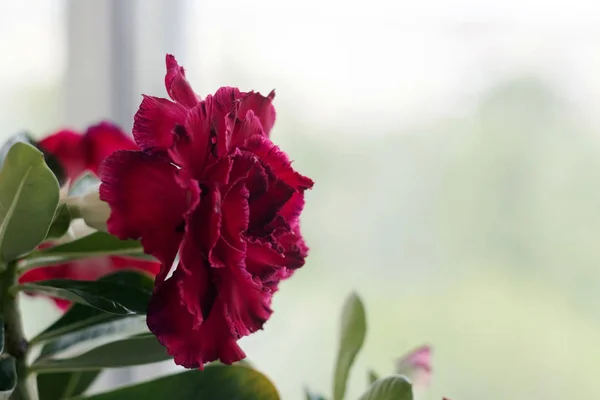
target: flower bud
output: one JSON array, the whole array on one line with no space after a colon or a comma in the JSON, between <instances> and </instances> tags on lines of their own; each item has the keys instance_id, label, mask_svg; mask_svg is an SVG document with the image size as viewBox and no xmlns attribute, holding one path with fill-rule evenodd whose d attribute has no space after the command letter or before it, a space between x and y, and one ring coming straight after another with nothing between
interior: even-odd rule
<instances>
[{"instance_id":1,"label":"flower bud","mask_svg":"<svg viewBox=\"0 0 600 400\"><path fill-rule=\"evenodd\" d=\"M77 197L69 197L66 201L73 218L82 218L88 226L101 231L107 231L107 221L110 215L110 206L99 198L99 185L95 185L89 192Z\"/></svg>"},{"instance_id":2,"label":"flower bud","mask_svg":"<svg viewBox=\"0 0 600 400\"><path fill-rule=\"evenodd\" d=\"M432 372L431 361L431 348L428 346L422 346L412 351L396 361L396 373L407 376L412 381L413 389L416 393L422 393L430 386Z\"/></svg>"}]
</instances>

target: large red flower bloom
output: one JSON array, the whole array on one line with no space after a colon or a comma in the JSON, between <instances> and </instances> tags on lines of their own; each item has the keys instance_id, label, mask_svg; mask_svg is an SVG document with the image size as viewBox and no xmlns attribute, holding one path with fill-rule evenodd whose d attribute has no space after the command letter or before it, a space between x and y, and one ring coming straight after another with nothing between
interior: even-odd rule
<instances>
[{"instance_id":1,"label":"large red flower bloom","mask_svg":"<svg viewBox=\"0 0 600 400\"><path fill-rule=\"evenodd\" d=\"M245 354L236 343L238 339L260 329L271 314L271 297L281 280L290 276L293 270L302 266L308 250L300 234L299 216L304 204L304 191L312 187L312 181L294 171L286 155L270 141L269 134L275 120L275 111L272 105L273 92L266 97L254 92L243 92L231 87L224 87L202 100L192 90L174 56L167 55L165 84L172 101L145 95L135 119L133 135L142 151L117 151L106 160L102 174L101 199L109 203L112 211L108 223L108 230L120 238L140 238L146 252L158 258L162 264L148 312L147 324L179 365L195 368L216 359L228 364L244 358ZM181 258L171 277L166 279L178 252Z\"/></svg>"},{"instance_id":2,"label":"large red flower bloom","mask_svg":"<svg viewBox=\"0 0 600 400\"><path fill-rule=\"evenodd\" d=\"M148 273L155 277L160 268L160 262L115 256L99 256L77 260L67 263L33 269L26 272L19 277L19 283L24 283L52 279L62 279L85 280L92 281L108 274L127 269L132 269ZM61 299L53 299L59 308L66 310L71 303L69 301ZM46 248L52 245L48 243L44 243L40 248Z\"/></svg>"},{"instance_id":3,"label":"large red flower bloom","mask_svg":"<svg viewBox=\"0 0 600 400\"><path fill-rule=\"evenodd\" d=\"M63 167L68 178L74 180L87 169L98 175L101 162L116 150L134 150L138 149L134 141L118 127L110 122L102 122L88 128L83 134L69 130L63 130L46 137L39 142L40 147L57 158Z\"/></svg>"}]
</instances>

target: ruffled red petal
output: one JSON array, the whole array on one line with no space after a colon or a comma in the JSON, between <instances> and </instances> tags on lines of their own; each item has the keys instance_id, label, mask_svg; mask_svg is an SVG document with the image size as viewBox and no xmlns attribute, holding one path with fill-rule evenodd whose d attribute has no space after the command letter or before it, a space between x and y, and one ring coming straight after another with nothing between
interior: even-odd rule
<instances>
[{"instance_id":1,"label":"ruffled red petal","mask_svg":"<svg viewBox=\"0 0 600 400\"><path fill-rule=\"evenodd\" d=\"M83 136L83 142L86 160L86 168L98 175L100 164L110 155L117 150L139 150L132 138L127 135L117 126L109 122L103 122L89 127Z\"/></svg>"},{"instance_id":2,"label":"ruffled red petal","mask_svg":"<svg viewBox=\"0 0 600 400\"><path fill-rule=\"evenodd\" d=\"M257 241L250 241L247 243L246 264L246 269L255 277L263 281L271 279L278 270L286 266L286 261L284 255L280 252L273 248L271 244Z\"/></svg>"},{"instance_id":3,"label":"ruffled red petal","mask_svg":"<svg viewBox=\"0 0 600 400\"><path fill-rule=\"evenodd\" d=\"M167 72L165 78L165 85L168 93L171 98L178 103L188 108L194 107L200 100L196 94L195 94L186 78L184 70L177 62L174 56L167 54L166 61Z\"/></svg>"},{"instance_id":4,"label":"ruffled red petal","mask_svg":"<svg viewBox=\"0 0 600 400\"><path fill-rule=\"evenodd\" d=\"M299 219L301 213L304 207L305 201L303 193L299 192L295 192L284 206L280 209L279 215L290 225L295 225Z\"/></svg>"},{"instance_id":5,"label":"ruffled red petal","mask_svg":"<svg viewBox=\"0 0 600 400\"><path fill-rule=\"evenodd\" d=\"M249 196L249 192L244 183L241 180L227 191L222 202L223 218L221 235L232 245L237 248L241 247L243 243L241 237L244 232L248 229L250 212L248 202Z\"/></svg>"},{"instance_id":6,"label":"ruffled red petal","mask_svg":"<svg viewBox=\"0 0 600 400\"><path fill-rule=\"evenodd\" d=\"M264 227L273 221L282 208L287 204L296 192L293 188L283 181L277 178L271 171L266 164L260 162L257 156L247 151L239 151L234 158L234 164L231 171L230 180L232 184L239 180L243 180L249 192L249 208L250 212L249 231L254 235L260 235Z\"/></svg>"},{"instance_id":7,"label":"ruffled red petal","mask_svg":"<svg viewBox=\"0 0 600 400\"><path fill-rule=\"evenodd\" d=\"M230 134L224 129L214 127L220 124L224 125L224 114L219 111L219 107L213 96L208 95L206 99L193 108L188 112L186 121L184 126L176 126L173 146L169 153L171 157L177 164L194 172L196 176L203 179L210 178L211 172L205 170L216 163L227 158L229 146Z\"/></svg>"},{"instance_id":8,"label":"ruffled red petal","mask_svg":"<svg viewBox=\"0 0 600 400\"><path fill-rule=\"evenodd\" d=\"M181 248L181 261L172 278L157 285L157 291L149 308L148 325L175 358L176 363L189 367L200 367L205 363L217 359L225 363L232 363L245 356L234 341L261 328L270 315L271 291L265 287L244 268L245 242L241 240L241 235L248 227L248 191L241 180L227 190L222 199L218 191L210 191L203 196L197 208L188 219L189 226ZM161 308L162 303L171 301L171 308ZM176 317L176 321L167 320ZM220 258L221 249L224 256Z\"/></svg>"},{"instance_id":9,"label":"ruffled red petal","mask_svg":"<svg viewBox=\"0 0 600 400\"><path fill-rule=\"evenodd\" d=\"M165 99L144 95L139 108L134 118L133 133L134 138L137 144L143 151L152 152L162 152L167 150L173 145L174 139L174 133L177 126L183 127L185 123L187 115L187 109L181 105Z\"/></svg>"},{"instance_id":10,"label":"ruffled red petal","mask_svg":"<svg viewBox=\"0 0 600 400\"><path fill-rule=\"evenodd\" d=\"M198 250L198 253L209 265L219 267L224 266L222 261L213 256L213 251L219 239L222 221L221 193L214 188L202 187L202 193L200 201L196 208L188 217L186 221L186 236L189 235L192 242Z\"/></svg>"},{"instance_id":11,"label":"ruffled red petal","mask_svg":"<svg viewBox=\"0 0 600 400\"><path fill-rule=\"evenodd\" d=\"M286 267L290 269L297 269L303 266L309 250L300 232L299 226L294 229L283 233L277 237L278 242L284 249L285 260Z\"/></svg>"},{"instance_id":12,"label":"ruffled red petal","mask_svg":"<svg viewBox=\"0 0 600 400\"><path fill-rule=\"evenodd\" d=\"M225 317L232 332L237 339L250 334L262 328L263 324L268 320L272 312L270 308L271 298L271 291L263 287L260 280L252 278L254 277L242 267L232 267L217 271L220 275L221 283L219 290L219 297L222 298L225 310Z\"/></svg>"},{"instance_id":13,"label":"ruffled red petal","mask_svg":"<svg viewBox=\"0 0 600 400\"><path fill-rule=\"evenodd\" d=\"M186 190L178 183L182 178L177 176L177 168L161 158L149 156L141 152L125 151L117 151L106 160L103 167L102 182L100 189L100 198L111 206L111 215L107 222L109 232L123 239L131 238L136 239L140 238L146 252L153 255L163 263L161 277L166 274L172 265L184 232L186 211L197 202L198 190L192 182Z\"/></svg>"},{"instance_id":14,"label":"ruffled red petal","mask_svg":"<svg viewBox=\"0 0 600 400\"><path fill-rule=\"evenodd\" d=\"M250 217L249 232L259 232L268 224L272 222L282 208L291 198L295 191L284 182L280 180L270 180L268 189L263 195L253 198L250 202Z\"/></svg>"},{"instance_id":15,"label":"ruffled red petal","mask_svg":"<svg viewBox=\"0 0 600 400\"><path fill-rule=\"evenodd\" d=\"M169 354L173 355L177 364L190 368L201 368L204 363L219 359L223 363L229 364L241 360L245 355L235 341L261 328L270 315L271 290L265 288L242 267L213 268L203 263L201 257L194 257L194 248L185 244L182 247L182 262L171 278L158 285L149 307L148 316L148 327L167 348ZM192 264L182 268L187 261Z\"/></svg>"},{"instance_id":16,"label":"ruffled red petal","mask_svg":"<svg viewBox=\"0 0 600 400\"><path fill-rule=\"evenodd\" d=\"M244 181L245 185L249 192L249 199L252 199L265 193L268 188L269 182L268 177L264 168L256 156L249 152L236 150L234 154L231 157L233 161L228 184L232 186L236 184L240 181Z\"/></svg>"},{"instance_id":17,"label":"ruffled red petal","mask_svg":"<svg viewBox=\"0 0 600 400\"><path fill-rule=\"evenodd\" d=\"M213 96L216 104L216 110L223 118L232 111L235 103L246 95L246 93L240 91L238 88L225 86L218 89Z\"/></svg>"},{"instance_id":18,"label":"ruffled red petal","mask_svg":"<svg viewBox=\"0 0 600 400\"><path fill-rule=\"evenodd\" d=\"M210 141L211 128L209 115L211 99L208 98L189 110L184 126L178 127L175 131L174 145L170 152L171 156L175 162L193 172L202 171L206 165L213 161L212 157L212 151L215 144Z\"/></svg>"},{"instance_id":19,"label":"ruffled red petal","mask_svg":"<svg viewBox=\"0 0 600 400\"><path fill-rule=\"evenodd\" d=\"M217 296L216 284L214 270L195 244L192 235L187 235L184 239L181 247L180 260L177 270L183 278L178 281L178 290L181 297L181 304L185 306L189 314L192 315L192 325L193 329L199 329L201 325L209 316Z\"/></svg>"},{"instance_id":20,"label":"ruffled red petal","mask_svg":"<svg viewBox=\"0 0 600 400\"><path fill-rule=\"evenodd\" d=\"M243 182L239 181L236 185L230 187L225 194L221 204L222 214L220 237L212 253L212 263L216 266L225 266L229 268L245 268L246 244L242 236L247 229L249 221L248 191Z\"/></svg>"},{"instance_id":21,"label":"ruffled red petal","mask_svg":"<svg viewBox=\"0 0 600 400\"><path fill-rule=\"evenodd\" d=\"M218 157L224 157L229 151L233 150L232 146L238 146L238 144L232 143L233 127L236 123L237 119L237 109L236 104L245 94L236 88L230 87L220 87L212 98L212 106L210 111L212 127L216 145L214 154Z\"/></svg>"},{"instance_id":22,"label":"ruffled red petal","mask_svg":"<svg viewBox=\"0 0 600 400\"><path fill-rule=\"evenodd\" d=\"M261 124L262 130L266 136L269 136L271 130L275 122L276 114L275 109L271 103L275 96L275 92L274 90L266 97L257 92L251 92L249 93L241 99L238 113L238 117L242 119L246 118L248 111L252 111L258 118Z\"/></svg>"},{"instance_id":23,"label":"ruffled red petal","mask_svg":"<svg viewBox=\"0 0 600 400\"><path fill-rule=\"evenodd\" d=\"M248 110L243 119L233 118L231 115L228 119L228 131L231 131L230 147L234 148L237 147L242 147L248 138L257 135L263 135L263 129L259 119L252 110Z\"/></svg>"},{"instance_id":24,"label":"ruffled red petal","mask_svg":"<svg viewBox=\"0 0 600 400\"><path fill-rule=\"evenodd\" d=\"M275 176L297 191L303 191L310 188L314 185L312 180L298 173L292 168L291 163L286 154L270 141L267 137L260 135L255 135L248 138L244 146L244 149L255 154L270 170Z\"/></svg>"},{"instance_id":25,"label":"ruffled red petal","mask_svg":"<svg viewBox=\"0 0 600 400\"><path fill-rule=\"evenodd\" d=\"M174 357L174 362L187 368L202 368L205 363L218 360L228 365L244 358L245 354L238 345L225 318L226 311L222 299L217 297L211 307L207 312L207 316L201 324L197 324L196 318L181 301L180 283L185 280L193 279L177 268L172 277L157 286L149 305L147 323L150 330L167 349L168 353Z\"/></svg>"}]
</instances>

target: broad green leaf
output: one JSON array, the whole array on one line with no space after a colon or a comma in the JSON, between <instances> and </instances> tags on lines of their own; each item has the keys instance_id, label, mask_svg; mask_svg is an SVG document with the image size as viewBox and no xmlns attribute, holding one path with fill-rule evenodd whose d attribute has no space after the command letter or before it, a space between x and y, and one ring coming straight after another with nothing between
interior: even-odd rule
<instances>
[{"instance_id":1,"label":"broad green leaf","mask_svg":"<svg viewBox=\"0 0 600 400\"><path fill-rule=\"evenodd\" d=\"M6 357L4 358L0 358L0 400L8 400L15 388L17 380L15 364L15 359L12 357Z\"/></svg>"},{"instance_id":2,"label":"broad green leaf","mask_svg":"<svg viewBox=\"0 0 600 400\"><path fill-rule=\"evenodd\" d=\"M0 354L2 354L4 350L4 325L3 320L0 316Z\"/></svg>"},{"instance_id":3,"label":"broad green leaf","mask_svg":"<svg viewBox=\"0 0 600 400\"><path fill-rule=\"evenodd\" d=\"M16 289L31 293L42 294L56 298L60 298L74 302L87 305L108 313L121 315L146 314L147 306L151 296L151 291L141 287L126 285L104 281L85 281L62 279L55 279L22 284L14 287Z\"/></svg>"},{"instance_id":4,"label":"broad green leaf","mask_svg":"<svg viewBox=\"0 0 600 400\"><path fill-rule=\"evenodd\" d=\"M0 172L0 258L5 262L15 260L18 256L28 253L44 240L54 217L59 201L59 188L57 180L45 163L42 153L29 144L17 142L10 149Z\"/></svg>"},{"instance_id":5,"label":"broad green leaf","mask_svg":"<svg viewBox=\"0 0 600 400\"><path fill-rule=\"evenodd\" d=\"M307 388L305 388L305 400L325 400L325 397L322 396L318 394L316 394L312 392Z\"/></svg>"},{"instance_id":6,"label":"broad green leaf","mask_svg":"<svg viewBox=\"0 0 600 400\"><path fill-rule=\"evenodd\" d=\"M366 334L366 320L364 307L358 295L353 293L348 297L343 308L342 314L340 342L334 376L334 381L333 400L343 400L345 394L347 381L350 369L354 361L357 354L363 345Z\"/></svg>"},{"instance_id":7,"label":"broad green leaf","mask_svg":"<svg viewBox=\"0 0 600 400\"><path fill-rule=\"evenodd\" d=\"M149 274L135 270L123 270L106 275L98 280L103 281L119 284L138 287L151 292L154 287L154 279Z\"/></svg>"},{"instance_id":8,"label":"broad green leaf","mask_svg":"<svg viewBox=\"0 0 600 400\"><path fill-rule=\"evenodd\" d=\"M261 373L251 368L238 365L227 366L221 365L211 365L205 367L204 371L196 370L184 372L131 386L87 397L86 400L126 400L133 399L156 400L174 399L189 400L234 400L280 400L279 395L273 383ZM83 398L75 398L79 400Z\"/></svg>"},{"instance_id":9,"label":"broad green leaf","mask_svg":"<svg viewBox=\"0 0 600 400\"><path fill-rule=\"evenodd\" d=\"M85 172L74 181L71 185L68 192L68 196L81 196L89 192L91 188L95 188L96 186L100 184L100 179L94 174L90 172Z\"/></svg>"},{"instance_id":10,"label":"broad green leaf","mask_svg":"<svg viewBox=\"0 0 600 400\"><path fill-rule=\"evenodd\" d=\"M44 331L32 339L30 343L32 345L51 340L81 329L100 324L128 317L120 315L109 314L94 308L78 303L72 305L69 309L63 316Z\"/></svg>"},{"instance_id":11,"label":"broad green leaf","mask_svg":"<svg viewBox=\"0 0 600 400\"><path fill-rule=\"evenodd\" d=\"M373 383L369 388L358 400L413 400L413 395L411 385L404 376L394 375L380 379Z\"/></svg>"},{"instance_id":12,"label":"broad green leaf","mask_svg":"<svg viewBox=\"0 0 600 400\"><path fill-rule=\"evenodd\" d=\"M108 323L126 317L121 315L108 314L96 309L77 303L72 305L64 315L58 320L37 336L31 340L31 344L35 344L57 338L85 328L91 327L98 324ZM148 291L152 291L154 283L152 278L146 274L131 270L124 270L99 278L103 281L132 286L140 287Z\"/></svg>"},{"instance_id":13,"label":"broad green leaf","mask_svg":"<svg viewBox=\"0 0 600 400\"><path fill-rule=\"evenodd\" d=\"M12 145L18 142L30 144L43 153L45 162L53 173L61 186L65 183L66 179L64 168L56 157L52 154L45 151L31 135L25 132L21 132L13 136L6 141L4 143L0 149L0 166L1 168L7 155Z\"/></svg>"},{"instance_id":14,"label":"broad green leaf","mask_svg":"<svg viewBox=\"0 0 600 400\"><path fill-rule=\"evenodd\" d=\"M31 369L37 372L54 372L88 370L107 368L124 367L152 363L167 360L171 358L167 353L165 348L159 343L155 336L151 334L147 334L113 342L97 347L90 351L76 357L64 359L48 359L38 360L33 363Z\"/></svg>"},{"instance_id":15,"label":"broad green leaf","mask_svg":"<svg viewBox=\"0 0 600 400\"><path fill-rule=\"evenodd\" d=\"M375 371L371 370L369 370L368 373L368 382L370 386L372 384L379 379L379 377Z\"/></svg>"},{"instance_id":16,"label":"broad green leaf","mask_svg":"<svg viewBox=\"0 0 600 400\"><path fill-rule=\"evenodd\" d=\"M46 239L60 238L66 234L69 229L71 222L71 215L68 208L65 204L61 204L57 209L49 230L47 234Z\"/></svg>"},{"instance_id":17,"label":"broad green leaf","mask_svg":"<svg viewBox=\"0 0 600 400\"><path fill-rule=\"evenodd\" d=\"M39 400L66 400L84 393L100 374L101 370L84 371L66 372L40 374L37 377L37 384L39 396Z\"/></svg>"},{"instance_id":18,"label":"broad green leaf","mask_svg":"<svg viewBox=\"0 0 600 400\"><path fill-rule=\"evenodd\" d=\"M103 232L96 232L73 241L33 252L23 259L19 264L21 269L24 270L42 266L47 266L83 258L106 255L111 255L128 256L137 258L152 259L152 257L148 256L143 253L143 249L139 241L133 240L122 240L110 234Z\"/></svg>"},{"instance_id":19,"label":"broad green leaf","mask_svg":"<svg viewBox=\"0 0 600 400\"><path fill-rule=\"evenodd\" d=\"M73 357L110 342L149 332L147 328L145 316L131 316L93 325L64 335L59 338L48 343L44 346L38 358L40 360L48 358L65 357Z\"/></svg>"}]
</instances>

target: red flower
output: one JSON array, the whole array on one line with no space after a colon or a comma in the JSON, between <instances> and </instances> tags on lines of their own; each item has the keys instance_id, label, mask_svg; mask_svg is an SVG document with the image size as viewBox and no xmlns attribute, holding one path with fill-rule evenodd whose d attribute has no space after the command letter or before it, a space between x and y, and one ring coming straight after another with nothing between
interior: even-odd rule
<instances>
[{"instance_id":1,"label":"red flower","mask_svg":"<svg viewBox=\"0 0 600 400\"><path fill-rule=\"evenodd\" d=\"M260 329L271 314L271 297L281 280L290 276L293 270L302 266L308 251L300 233L299 219L304 203L304 191L312 187L312 181L294 171L286 155L270 141L269 134L275 120L275 111L272 105L273 91L266 97L254 92L245 93L231 87L224 87L202 100L194 93L174 57L167 54L165 84L172 101L145 95L135 118L133 135L142 151L117 151L106 160L102 174L101 199L109 203L112 211L108 223L109 232L121 238L140 238L146 252L158 258L162 264L148 312L147 324L179 365L195 368L214 360L229 364L244 358L245 354L237 344L237 340ZM170 278L166 278L178 252L181 260Z\"/></svg>"},{"instance_id":2,"label":"red flower","mask_svg":"<svg viewBox=\"0 0 600 400\"><path fill-rule=\"evenodd\" d=\"M69 130L63 130L49 136L41 140L39 144L44 150L58 158L59 161L63 167L68 178L74 180L87 169L98 175L100 165L102 161L116 150L136 150L137 148L133 140L129 137L119 128L115 125L109 122L102 122L90 127L82 134Z\"/></svg>"},{"instance_id":3,"label":"red flower","mask_svg":"<svg viewBox=\"0 0 600 400\"><path fill-rule=\"evenodd\" d=\"M105 275L122 270L129 269L133 269L145 272L154 276L158 273L160 266L159 262L114 256L100 256L96 257L82 259L63 264L32 269L24 273L19 279L19 283L24 283L52 279L63 279L84 280L93 281ZM61 299L53 299L59 308L65 310L71 305L69 301ZM52 246L46 243L39 248L46 248Z\"/></svg>"}]
</instances>

